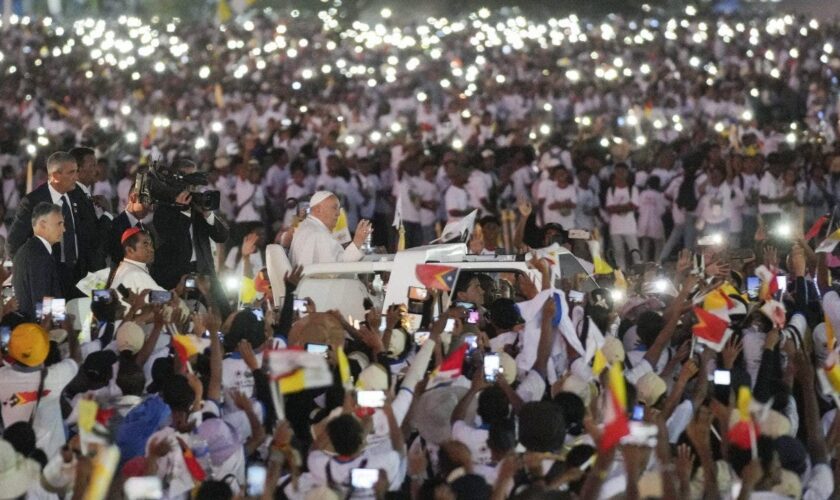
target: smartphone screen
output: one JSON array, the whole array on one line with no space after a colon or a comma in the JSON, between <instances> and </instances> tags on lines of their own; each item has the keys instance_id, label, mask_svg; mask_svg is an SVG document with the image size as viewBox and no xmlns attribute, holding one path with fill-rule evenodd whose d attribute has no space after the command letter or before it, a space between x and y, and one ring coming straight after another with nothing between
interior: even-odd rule
<instances>
[{"instance_id":1,"label":"smartphone screen","mask_svg":"<svg viewBox=\"0 0 840 500\"><path fill-rule=\"evenodd\" d=\"M387 320L386 316L381 316L380 325L379 329L381 330L379 331L384 331L386 328L387 324Z\"/></svg>"},{"instance_id":2,"label":"smartphone screen","mask_svg":"<svg viewBox=\"0 0 840 500\"><path fill-rule=\"evenodd\" d=\"M474 309L476 305L470 302L466 302L458 301L459 302L455 302L455 306L469 310Z\"/></svg>"},{"instance_id":3,"label":"smartphone screen","mask_svg":"<svg viewBox=\"0 0 840 500\"><path fill-rule=\"evenodd\" d=\"M783 292L787 290L787 276L777 276L776 278L776 282L779 290Z\"/></svg>"},{"instance_id":4,"label":"smartphone screen","mask_svg":"<svg viewBox=\"0 0 840 500\"><path fill-rule=\"evenodd\" d=\"M464 342L468 344L468 350L470 351L474 350L478 347L477 344L477 336L475 335L466 335L464 338Z\"/></svg>"},{"instance_id":5,"label":"smartphone screen","mask_svg":"<svg viewBox=\"0 0 840 500\"><path fill-rule=\"evenodd\" d=\"M425 301L428 295L428 290L424 288L416 287L409 287L408 296L409 300L421 301Z\"/></svg>"},{"instance_id":6,"label":"smartphone screen","mask_svg":"<svg viewBox=\"0 0 840 500\"><path fill-rule=\"evenodd\" d=\"M5 347L8 345L10 339L11 331L11 326L2 326L0 329L0 346Z\"/></svg>"},{"instance_id":7,"label":"smartphone screen","mask_svg":"<svg viewBox=\"0 0 840 500\"><path fill-rule=\"evenodd\" d=\"M51 306L51 312L53 320L57 322L65 321L66 309L66 302L64 298L53 298Z\"/></svg>"},{"instance_id":8,"label":"smartphone screen","mask_svg":"<svg viewBox=\"0 0 840 500\"><path fill-rule=\"evenodd\" d=\"M185 280L185 287L188 289L195 289L196 287L196 280L194 277L190 277Z\"/></svg>"},{"instance_id":9,"label":"smartphone screen","mask_svg":"<svg viewBox=\"0 0 840 500\"><path fill-rule=\"evenodd\" d=\"M107 289L103 290L92 290L92 302L107 303L111 302L112 297L111 295L111 291Z\"/></svg>"},{"instance_id":10,"label":"smartphone screen","mask_svg":"<svg viewBox=\"0 0 840 500\"><path fill-rule=\"evenodd\" d=\"M329 347L328 345L319 343L307 343L305 347L307 352L317 354L321 354L326 357Z\"/></svg>"},{"instance_id":11,"label":"smartphone screen","mask_svg":"<svg viewBox=\"0 0 840 500\"><path fill-rule=\"evenodd\" d=\"M363 390L356 392L356 401L359 406L367 408L379 408L383 407L386 399L385 392L380 390Z\"/></svg>"},{"instance_id":12,"label":"smartphone screen","mask_svg":"<svg viewBox=\"0 0 840 500\"><path fill-rule=\"evenodd\" d=\"M644 417L644 406L638 404L634 406L633 413L631 419L631 420L638 421L642 421Z\"/></svg>"},{"instance_id":13,"label":"smartphone screen","mask_svg":"<svg viewBox=\"0 0 840 500\"><path fill-rule=\"evenodd\" d=\"M379 478L379 469L370 469L354 468L351 472L351 484L354 489L367 490L372 490L375 486Z\"/></svg>"},{"instance_id":14,"label":"smartphone screen","mask_svg":"<svg viewBox=\"0 0 840 500\"><path fill-rule=\"evenodd\" d=\"M444 329L444 332L450 333L454 331L455 325L455 319L453 318L449 318L451 319L447 319Z\"/></svg>"},{"instance_id":15,"label":"smartphone screen","mask_svg":"<svg viewBox=\"0 0 840 500\"><path fill-rule=\"evenodd\" d=\"M714 381L715 385L729 386L731 382L731 374L729 370L714 370Z\"/></svg>"},{"instance_id":16,"label":"smartphone screen","mask_svg":"<svg viewBox=\"0 0 840 500\"><path fill-rule=\"evenodd\" d=\"M264 321L264 314L263 310L259 307L252 309L251 310L252 313L258 321Z\"/></svg>"},{"instance_id":17,"label":"smartphone screen","mask_svg":"<svg viewBox=\"0 0 840 500\"><path fill-rule=\"evenodd\" d=\"M172 293L168 291L160 290L154 290L150 292L149 299L149 303L154 304L164 304L172 300Z\"/></svg>"},{"instance_id":18,"label":"smartphone screen","mask_svg":"<svg viewBox=\"0 0 840 500\"><path fill-rule=\"evenodd\" d=\"M760 279L756 276L747 276L746 280L748 299L754 300L758 298L760 286Z\"/></svg>"},{"instance_id":19,"label":"smartphone screen","mask_svg":"<svg viewBox=\"0 0 840 500\"><path fill-rule=\"evenodd\" d=\"M46 314L52 314L52 297L44 297L40 305L40 312L36 306L36 314L39 319L43 318Z\"/></svg>"},{"instance_id":20,"label":"smartphone screen","mask_svg":"<svg viewBox=\"0 0 840 500\"><path fill-rule=\"evenodd\" d=\"M488 354L484 356L484 377L487 382L495 382L497 377L501 370L500 363L500 358L498 354Z\"/></svg>"},{"instance_id":21,"label":"smartphone screen","mask_svg":"<svg viewBox=\"0 0 840 500\"><path fill-rule=\"evenodd\" d=\"M479 321L479 312L476 310L472 310L468 312L467 323L472 324L477 324Z\"/></svg>"},{"instance_id":22,"label":"smartphone screen","mask_svg":"<svg viewBox=\"0 0 840 500\"><path fill-rule=\"evenodd\" d=\"M305 316L307 313L307 303L305 299L294 299L293 310L299 313L300 316Z\"/></svg>"},{"instance_id":23,"label":"smartphone screen","mask_svg":"<svg viewBox=\"0 0 840 500\"><path fill-rule=\"evenodd\" d=\"M418 331L414 333L414 338L415 342L418 346L422 346L425 342L430 336L430 332L428 331Z\"/></svg>"},{"instance_id":24,"label":"smartphone screen","mask_svg":"<svg viewBox=\"0 0 840 500\"><path fill-rule=\"evenodd\" d=\"M568 298L569 296L569 301L577 303L582 303L584 299L584 295L583 292L578 291L574 290L570 290L569 293Z\"/></svg>"},{"instance_id":25,"label":"smartphone screen","mask_svg":"<svg viewBox=\"0 0 840 500\"><path fill-rule=\"evenodd\" d=\"M262 496L267 474L266 469L264 465L257 464L253 464L248 466L246 473L247 493L250 496Z\"/></svg>"}]
</instances>

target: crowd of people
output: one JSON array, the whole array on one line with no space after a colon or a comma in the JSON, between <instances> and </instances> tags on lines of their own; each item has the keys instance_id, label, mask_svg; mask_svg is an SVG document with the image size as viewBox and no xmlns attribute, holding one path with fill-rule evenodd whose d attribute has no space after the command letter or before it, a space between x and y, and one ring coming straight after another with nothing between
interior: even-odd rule
<instances>
[{"instance_id":1,"label":"crowd of people","mask_svg":"<svg viewBox=\"0 0 840 500\"><path fill-rule=\"evenodd\" d=\"M837 24L797 16L718 18L688 6L678 16L646 11L635 18L529 20L510 10L403 24L384 11L381 22L345 24L335 7L313 15L263 11L222 25L128 17L70 22L13 16L0 32L0 154L4 249L0 384L0 499L5 498L696 498L832 498L840 475L840 361L834 333L840 329L840 296L831 279L840 276L834 218L840 186ZM540 278L461 271L451 290L427 290L422 308L364 306L365 318L357 323L296 293L306 265L349 261L433 243L459 222L467 224L467 251L484 256L524 255ZM584 290L579 276L558 276L557 248L568 250L598 285ZM268 278L269 244L277 244L293 266L279 283ZM201 187L149 190L149 178L165 171L168 179L207 177ZM422 315L418 331L408 314Z\"/></svg>"}]
</instances>

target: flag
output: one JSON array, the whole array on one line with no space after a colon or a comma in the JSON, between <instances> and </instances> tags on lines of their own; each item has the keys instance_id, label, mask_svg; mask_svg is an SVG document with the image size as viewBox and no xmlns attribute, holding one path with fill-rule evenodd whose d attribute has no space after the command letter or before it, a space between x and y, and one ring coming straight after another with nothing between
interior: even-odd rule
<instances>
[{"instance_id":1,"label":"flag","mask_svg":"<svg viewBox=\"0 0 840 500\"><path fill-rule=\"evenodd\" d=\"M780 302L771 299L761 306L760 310L767 318L771 320L776 328L783 328L786 322L786 313L785 306Z\"/></svg>"},{"instance_id":2,"label":"flag","mask_svg":"<svg viewBox=\"0 0 840 500\"><path fill-rule=\"evenodd\" d=\"M191 476L195 482L203 482L206 478L206 473L194 455L191 449L187 448L182 451L184 462Z\"/></svg>"},{"instance_id":3,"label":"flag","mask_svg":"<svg viewBox=\"0 0 840 500\"><path fill-rule=\"evenodd\" d=\"M335 227L332 233L333 237L342 245L348 243L353 240L352 239L348 228L346 212L341 207L339 217Z\"/></svg>"},{"instance_id":4,"label":"flag","mask_svg":"<svg viewBox=\"0 0 840 500\"><path fill-rule=\"evenodd\" d=\"M349 361L345 353L344 348L340 346L337 350L337 362L340 376L342 384L345 388L352 387L351 373L350 370Z\"/></svg>"},{"instance_id":5,"label":"flag","mask_svg":"<svg viewBox=\"0 0 840 500\"><path fill-rule=\"evenodd\" d=\"M738 390L737 399L737 408L739 419L737 423L731 427L727 434L727 440L732 444L744 450L751 450L754 457L757 453L756 443L759 430L757 425L752 419L750 413L750 406L752 402L751 392L749 386L740 386Z\"/></svg>"},{"instance_id":6,"label":"flag","mask_svg":"<svg viewBox=\"0 0 840 500\"><path fill-rule=\"evenodd\" d=\"M606 395L607 399L604 410L604 427L598 447L600 452L608 451L617 445L623 437L629 434L629 424L626 412L626 388L621 363L613 363L609 369L609 377Z\"/></svg>"},{"instance_id":7,"label":"flag","mask_svg":"<svg viewBox=\"0 0 840 500\"><path fill-rule=\"evenodd\" d=\"M199 353L199 348L197 342L197 338L193 335L183 335L175 333L171 336L172 340L172 347L183 367L189 366L189 358Z\"/></svg>"},{"instance_id":8,"label":"flag","mask_svg":"<svg viewBox=\"0 0 840 500\"><path fill-rule=\"evenodd\" d=\"M303 390L328 386L333 383L332 373L326 359L322 355L311 353L298 349L277 349L268 352L268 365L271 376L277 383L281 394L287 394L299 392Z\"/></svg>"},{"instance_id":9,"label":"flag","mask_svg":"<svg viewBox=\"0 0 840 500\"><path fill-rule=\"evenodd\" d=\"M89 399L83 399L79 401L78 408L78 427L80 431L89 433L93 431L93 428L96 422L96 418L98 409L97 401Z\"/></svg>"},{"instance_id":10,"label":"flag","mask_svg":"<svg viewBox=\"0 0 840 500\"><path fill-rule=\"evenodd\" d=\"M547 261L550 267L551 275L553 280L561 279L560 260L559 261L561 249L560 244L553 243L551 246L539 249L533 250L532 255L538 259L541 259Z\"/></svg>"},{"instance_id":11,"label":"flag","mask_svg":"<svg viewBox=\"0 0 840 500\"><path fill-rule=\"evenodd\" d=\"M605 342L603 334L591 318L587 317L588 324L586 330L584 359L587 364L591 363L593 375L598 376L606 367L606 359L601 349Z\"/></svg>"},{"instance_id":12,"label":"flag","mask_svg":"<svg viewBox=\"0 0 840 500\"><path fill-rule=\"evenodd\" d=\"M454 284L457 273L457 267L434 264L418 264L415 269L415 273L418 280L428 289L434 289L449 292Z\"/></svg>"},{"instance_id":13,"label":"flag","mask_svg":"<svg viewBox=\"0 0 840 500\"><path fill-rule=\"evenodd\" d=\"M607 275L612 274L615 270L601 257L600 242L594 239L587 242L593 260L594 268L594 275Z\"/></svg>"},{"instance_id":14,"label":"flag","mask_svg":"<svg viewBox=\"0 0 840 500\"><path fill-rule=\"evenodd\" d=\"M402 219L402 194L400 194L396 201L394 217L393 221L392 226L396 228L398 232L398 242L397 251L405 250L406 245L405 240L405 231Z\"/></svg>"},{"instance_id":15,"label":"flag","mask_svg":"<svg viewBox=\"0 0 840 500\"><path fill-rule=\"evenodd\" d=\"M697 317L698 323L692 326L692 332L698 341L708 346L719 353L728 338L732 332L728 329L729 323L717 315L695 306L693 311Z\"/></svg>"},{"instance_id":16,"label":"flag","mask_svg":"<svg viewBox=\"0 0 840 500\"><path fill-rule=\"evenodd\" d=\"M120 452L118 446L113 445L101 447L93 459L91 475L86 489L83 496L83 500L103 500L107 497L112 480L120 458Z\"/></svg>"},{"instance_id":17,"label":"flag","mask_svg":"<svg viewBox=\"0 0 840 500\"><path fill-rule=\"evenodd\" d=\"M840 243L840 228L832 233L825 239L819 244L815 250L816 253L829 253L834 254L837 247L838 243Z\"/></svg>"},{"instance_id":18,"label":"flag","mask_svg":"<svg viewBox=\"0 0 840 500\"><path fill-rule=\"evenodd\" d=\"M809 241L819 235L826 222L830 219L828 215L823 215L816 220L808 231L805 235L805 240Z\"/></svg>"},{"instance_id":19,"label":"flag","mask_svg":"<svg viewBox=\"0 0 840 500\"><path fill-rule=\"evenodd\" d=\"M242 304L250 304L256 299L257 293L254 279L246 276L243 276L241 281L239 299Z\"/></svg>"},{"instance_id":20,"label":"flag","mask_svg":"<svg viewBox=\"0 0 840 500\"><path fill-rule=\"evenodd\" d=\"M217 8L217 20L221 23L225 23L229 21L232 16L232 12L229 4L227 0L219 0Z\"/></svg>"},{"instance_id":21,"label":"flag","mask_svg":"<svg viewBox=\"0 0 840 500\"><path fill-rule=\"evenodd\" d=\"M450 384L461 375L464 362L466 355L468 344L463 342L456 350L450 353L434 371L429 382L427 390L438 386Z\"/></svg>"},{"instance_id":22,"label":"flag","mask_svg":"<svg viewBox=\"0 0 840 500\"><path fill-rule=\"evenodd\" d=\"M447 223L442 232L440 237L431 243L443 243L455 241L463 243L469 241L470 236L474 228L478 210L474 210L473 212L461 219L453 222Z\"/></svg>"}]
</instances>

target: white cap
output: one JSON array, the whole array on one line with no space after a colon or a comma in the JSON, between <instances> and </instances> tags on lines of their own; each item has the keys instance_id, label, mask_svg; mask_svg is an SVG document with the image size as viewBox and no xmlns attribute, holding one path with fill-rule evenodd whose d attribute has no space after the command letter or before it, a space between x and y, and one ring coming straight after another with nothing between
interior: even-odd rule
<instances>
[{"instance_id":1,"label":"white cap","mask_svg":"<svg viewBox=\"0 0 840 500\"><path fill-rule=\"evenodd\" d=\"M321 190L323 191L318 191L311 196L310 201L310 207L313 207L324 201L329 198L335 196L332 192Z\"/></svg>"}]
</instances>

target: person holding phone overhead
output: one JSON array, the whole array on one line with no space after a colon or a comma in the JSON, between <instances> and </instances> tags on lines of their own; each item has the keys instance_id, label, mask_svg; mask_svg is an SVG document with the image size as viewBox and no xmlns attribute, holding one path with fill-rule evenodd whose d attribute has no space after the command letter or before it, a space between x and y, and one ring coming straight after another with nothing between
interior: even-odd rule
<instances>
[{"instance_id":1,"label":"person holding phone overhead","mask_svg":"<svg viewBox=\"0 0 840 500\"><path fill-rule=\"evenodd\" d=\"M33 236L20 247L14 257L13 265L15 270L12 280L14 291L19 303L19 311L28 317L34 319L36 304L42 301L44 297L62 297L63 294L56 263L52 256L54 245L60 242L65 231L63 218L60 206L49 203L40 203L31 211L31 220Z\"/></svg>"},{"instance_id":2,"label":"person holding phone overhead","mask_svg":"<svg viewBox=\"0 0 840 500\"><path fill-rule=\"evenodd\" d=\"M329 191L317 191L310 200L310 214L298 227L294 235L291 246L290 257L291 263L295 266L315 263L354 262L361 260L364 255L361 248L368 235L372 233L372 228L370 222L365 220L360 221L356 228L354 238L345 248L333 237L332 232L339 219L341 207L338 197Z\"/></svg>"}]
</instances>

